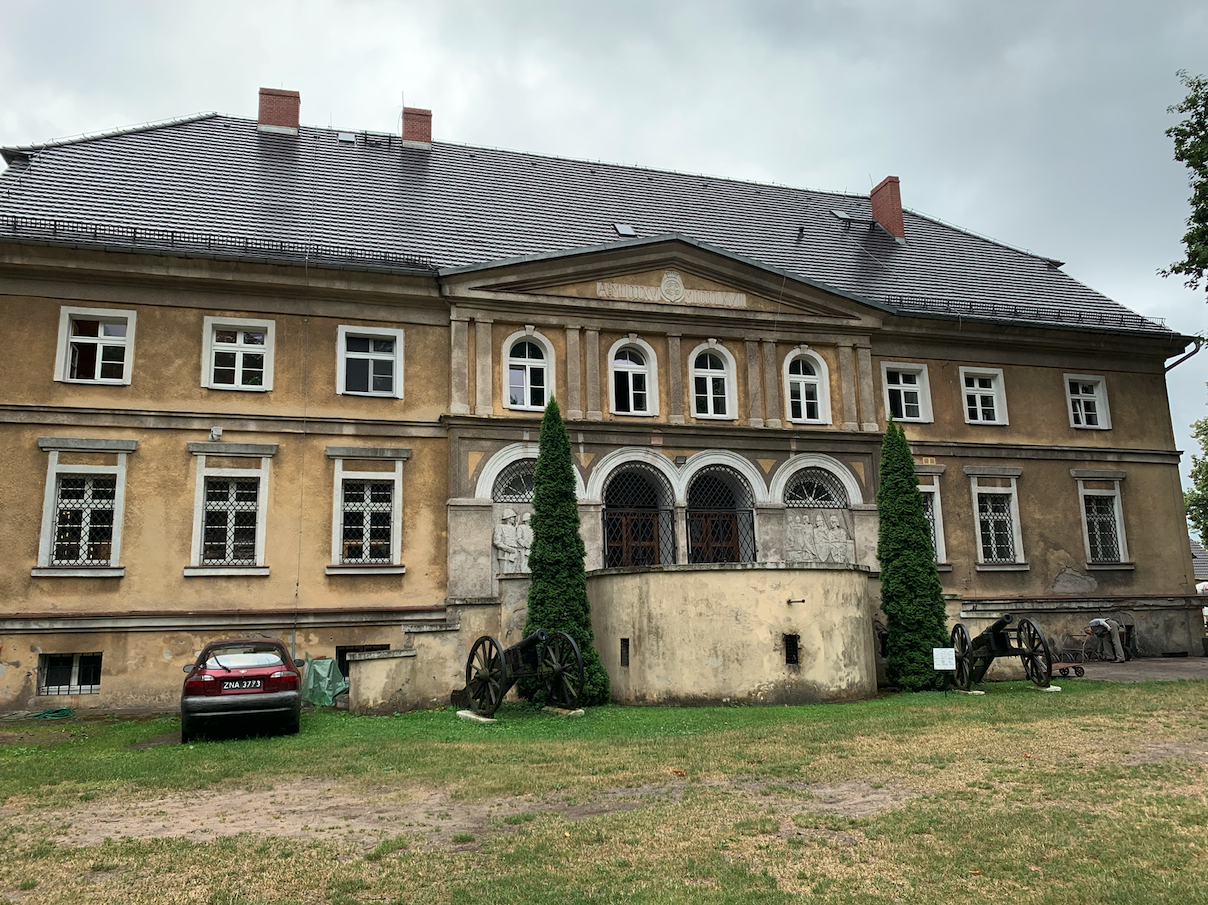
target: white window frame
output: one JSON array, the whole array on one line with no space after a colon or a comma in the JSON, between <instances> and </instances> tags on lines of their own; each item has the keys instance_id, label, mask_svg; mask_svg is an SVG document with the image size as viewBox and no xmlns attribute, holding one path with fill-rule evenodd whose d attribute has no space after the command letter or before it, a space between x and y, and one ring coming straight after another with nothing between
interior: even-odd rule
<instances>
[{"instance_id":1,"label":"white window frame","mask_svg":"<svg viewBox=\"0 0 1208 905\"><path fill-rule=\"evenodd\" d=\"M970 367L959 367L960 397L965 423L980 425L1005 425L1009 423L1008 418L1002 369ZM990 378L992 382L991 392L994 397L995 413L996 417L992 420L980 418L981 405L976 406L980 415L976 418L970 418L967 400L967 390L965 381L967 376L977 378ZM980 389L976 392L979 396L985 394Z\"/></svg>"},{"instance_id":2,"label":"white window frame","mask_svg":"<svg viewBox=\"0 0 1208 905\"><path fill-rule=\"evenodd\" d=\"M693 349L688 358L689 370L689 410L691 417L697 420L715 420L738 421L736 378L737 369L733 354L717 340L711 338ZM696 407L696 392L695 385L698 374L696 366L697 357L706 352L715 352L721 358L724 368L726 414L698 413ZM718 372L711 370L701 370L700 376L715 378ZM712 400L714 395L711 391L708 395L710 401L709 408L713 408Z\"/></svg>"},{"instance_id":3,"label":"white window frame","mask_svg":"<svg viewBox=\"0 0 1208 905\"><path fill-rule=\"evenodd\" d=\"M931 495L932 499L932 510L934 517L935 549L935 560L938 566L947 566L946 545L944 531L940 485L940 477L947 468L943 465L915 465L915 472L919 479L919 493ZM922 482L927 479L931 480L927 485Z\"/></svg>"},{"instance_id":4,"label":"white window frame","mask_svg":"<svg viewBox=\"0 0 1208 905\"><path fill-rule=\"evenodd\" d=\"M656 417L659 411L658 376L657 357L653 348L636 334L631 333L612 344L608 352L609 411L614 415L625 417ZM621 369L629 373L644 373L646 378L647 411L633 411L623 412L617 411L615 385L615 356L625 348L632 348L644 356L645 360L644 368L628 367ZM630 380L629 389L632 400L632 380Z\"/></svg>"},{"instance_id":5,"label":"white window frame","mask_svg":"<svg viewBox=\"0 0 1208 905\"><path fill-rule=\"evenodd\" d=\"M1081 430L1111 430L1111 423L1105 377L1101 375L1092 375L1063 373L1063 384L1067 401L1067 410L1071 427ZM1082 394L1073 394L1070 389L1070 382L1093 385L1095 389L1093 398L1096 404L1099 425L1078 424L1075 414L1075 401L1089 398ZM1081 418L1085 423L1085 413Z\"/></svg>"},{"instance_id":6,"label":"white window frame","mask_svg":"<svg viewBox=\"0 0 1208 905\"><path fill-rule=\"evenodd\" d=\"M890 385L888 372L892 371L916 375L917 381L915 387L919 396L919 407L920 413L918 417L905 416L905 404L903 400L903 417L893 416L896 422L930 423L934 420L933 415L927 365L923 363L907 362L881 361L883 397L886 422L892 414L891 391L897 389L907 393L906 384ZM962 377L962 401L964 386Z\"/></svg>"},{"instance_id":7,"label":"white window frame","mask_svg":"<svg viewBox=\"0 0 1208 905\"><path fill-rule=\"evenodd\" d=\"M126 478L127 456L138 448L138 440L39 437L37 442L40 449L48 453L48 465L37 564L31 571L31 575L37 577L91 577L122 578L126 572L120 561ZM110 559L108 565L52 565L59 479L63 475L115 476L114 517ZM64 452L114 454L118 459L116 465L87 465L63 463L59 455Z\"/></svg>"},{"instance_id":8,"label":"white window frame","mask_svg":"<svg viewBox=\"0 0 1208 905\"><path fill-rule=\"evenodd\" d=\"M272 390L275 352L275 320L269 320L228 317L205 316L204 324L201 386L210 389L241 392L267 392ZM216 331L221 329L231 329L240 331L265 332L263 383L259 386L245 386L238 383L239 373L237 368L236 383L232 385L215 383L213 377L215 351L228 351L222 348L216 349L214 339Z\"/></svg>"},{"instance_id":9,"label":"white window frame","mask_svg":"<svg viewBox=\"0 0 1208 905\"><path fill-rule=\"evenodd\" d=\"M131 384L137 314L134 310L89 308L69 306L61 306L58 342L54 370L54 379L58 382L82 384L120 386ZM70 377L71 356L70 347L72 340L70 326L73 319L107 322L125 321L126 335L120 344L125 348L122 378L100 378L90 379ZM98 338L97 346L103 345ZM108 345L119 345L110 341Z\"/></svg>"},{"instance_id":10,"label":"white window frame","mask_svg":"<svg viewBox=\"0 0 1208 905\"><path fill-rule=\"evenodd\" d=\"M229 443L225 442L190 442L187 447L196 459L194 515L190 565L184 568L184 577L269 576L269 567L264 564L270 469L271 460L278 450L278 444ZM205 488L207 478L231 480L258 478L255 561L253 565L205 565L202 556L204 540L204 518L206 509ZM228 458L259 459L260 464L258 468L230 467L222 462L214 463L211 458Z\"/></svg>"},{"instance_id":11,"label":"white window frame","mask_svg":"<svg viewBox=\"0 0 1208 905\"><path fill-rule=\"evenodd\" d=\"M326 456L334 461L331 562L324 571L330 575L405 574L406 569L401 560L401 549L403 506L402 486L403 464L410 458L411 450L403 448L326 447ZM342 563L343 535L343 485L346 480L386 482L393 482L391 520L390 563ZM371 471L361 470L347 464L358 461L372 461L393 462L392 470Z\"/></svg>"},{"instance_id":12,"label":"white window frame","mask_svg":"<svg viewBox=\"0 0 1208 905\"><path fill-rule=\"evenodd\" d=\"M103 667L103 651L93 651L91 652L53 653L40 652L37 670L36 696L48 697L69 696L91 694L100 694L99 675L97 685L79 685L80 657L91 656L100 657ZM43 658L53 656L71 656L73 661L68 685L48 685L43 683Z\"/></svg>"},{"instance_id":13,"label":"white window frame","mask_svg":"<svg viewBox=\"0 0 1208 905\"><path fill-rule=\"evenodd\" d=\"M336 391L338 395L352 395L402 399L403 394L404 331L400 329L339 325L338 330ZM388 358L394 362L394 372L393 387L390 392L372 391L356 391L347 389L346 363L349 357L359 359L380 360ZM395 352L389 356L383 353L351 353L347 351L347 337L394 340ZM372 387L372 371L370 377L370 387Z\"/></svg>"},{"instance_id":14,"label":"white window frame","mask_svg":"<svg viewBox=\"0 0 1208 905\"><path fill-rule=\"evenodd\" d=\"M544 410L554 392L555 386L555 361L553 344L546 337L529 325L507 337L502 344L501 365L502 369L501 380L502 405L505 410L539 412ZM513 346L520 341L531 341L540 348L544 356L545 386L544 400L541 405L532 405L527 402L531 397L531 393L529 365L526 364L525 381L525 405L513 405L509 398L511 354ZM519 359L516 361L528 363L529 359Z\"/></svg>"},{"instance_id":15,"label":"white window frame","mask_svg":"<svg viewBox=\"0 0 1208 905\"><path fill-rule=\"evenodd\" d=\"M832 423L830 399L830 388L829 371L826 361L817 353L804 344L793 349L785 358L782 365L785 421L801 424L823 424L828 425ZM792 418L792 400L791 391L793 382L806 383L816 383L819 418L813 419L803 416L806 411L804 393L802 400L803 418ZM793 362L799 359L804 359L812 365L816 374L812 377L790 374L790 368Z\"/></svg>"},{"instance_id":16,"label":"white window frame","mask_svg":"<svg viewBox=\"0 0 1208 905\"><path fill-rule=\"evenodd\" d=\"M1022 473L1022 468L991 466L965 466L964 471L971 483L974 541L977 558L976 571L1026 571L1029 567L1024 555L1020 517L1019 513L1017 480ZM979 497L981 493L1009 496L1010 512L1015 560L1008 562L987 562L982 545ZM981 478L988 478L995 482L1007 480L1010 485L1003 487L994 483L980 484Z\"/></svg>"},{"instance_id":17,"label":"white window frame","mask_svg":"<svg viewBox=\"0 0 1208 905\"><path fill-rule=\"evenodd\" d=\"M1123 471L1111 470L1071 469L1071 476L1077 481L1079 511L1083 530L1085 559L1088 570L1130 570L1134 568L1129 555L1122 505L1121 483L1127 474ZM1119 561L1093 561L1084 499L1089 496L1110 497L1114 500L1114 514L1119 544ZM1112 483L1113 489L1089 488L1085 486L1089 482Z\"/></svg>"}]
</instances>

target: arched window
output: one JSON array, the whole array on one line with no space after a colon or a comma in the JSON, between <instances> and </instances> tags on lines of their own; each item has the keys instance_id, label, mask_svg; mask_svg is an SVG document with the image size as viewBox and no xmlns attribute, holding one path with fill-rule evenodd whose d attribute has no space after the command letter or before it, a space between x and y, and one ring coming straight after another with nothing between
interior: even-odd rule
<instances>
[{"instance_id":1,"label":"arched window","mask_svg":"<svg viewBox=\"0 0 1208 905\"><path fill-rule=\"evenodd\" d=\"M803 469L790 479L785 491L785 506L791 508L825 508L846 509L849 505L847 495L839 479L832 473L822 468L811 467Z\"/></svg>"},{"instance_id":2,"label":"arched window","mask_svg":"<svg viewBox=\"0 0 1208 905\"><path fill-rule=\"evenodd\" d=\"M508 357L508 408L543 409L547 400L547 366L545 353L537 343L529 340L521 340L512 344Z\"/></svg>"},{"instance_id":3,"label":"arched window","mask_svg":"<svg viewBox=\"0 0 1208 905\"><path fill-rule=\"evenodd\" d=\"M754 562L756 556L752 496L749 488L740 476L728 467L717 465L704 467L693 479L688 491L687 526L690 563Z\"/></svg>"},{"instance_id":4,"label":"arched window","mask_svg":"<svg viewBox=\"0 0 1208 905\"><path fill-rule=\"evenodd\" d=\"M640 463L623 466L609 478L604 494L604 529L605 561L607 567L626 567L675 563L675 542L672 492L665 478L650 466Z\"/></svg>"},{"instance_id":5,"label":"arched window","mask_svg":"<svg viewBox=\"0 0 1208 905\"><path fill-rule=\"evenodd\" d=\"M613 390L612 411L618 414L648 414L650 410L648 372L646 358L640 350L632 347L626 347L617 351L612 359L613 379Z\"/></svg>"},{"instance_id":6,"label":"arched window","mask_svg":"<svg viewBox=\"0 0 1208 905\"><path fill-rule=\"evenodd\" d=\"M699 418L733 418L731 386L732 377L729 364L720 352L714 349L709 349L696 355L693 362L693 414Z\"/></svg>"},{"instance_id":7,"label":"arched window","mask_svg":"<svg viewBox=\"0 0 1208 905\"><path fill-rule=\"evenodd\" d=\"M785 365L786 413L789 421L796 423L830 424L829 379L825 361L814 352L801 350L790 355Z\"/></svg>"},{"instance_id":8,"label":"arched window","mask_svg":"<svg viewBox=\"0 0 1208 905\"><path fill-rule=\"evenodd\" d=\"M492 501L498 503L527 503L533 500L535 465L535 459L521 459L506 466L496 479L492 491Z\"/></svg>"}]
</instances>

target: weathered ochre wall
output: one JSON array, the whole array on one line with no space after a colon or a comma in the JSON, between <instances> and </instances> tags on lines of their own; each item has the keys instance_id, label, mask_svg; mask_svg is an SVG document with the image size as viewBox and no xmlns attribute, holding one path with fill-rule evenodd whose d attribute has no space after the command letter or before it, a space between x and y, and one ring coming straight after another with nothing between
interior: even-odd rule
<instances>
[{"instance_id":1,"label":"weathered ochre wall","mask_svg":"<svg viewBox=\"0 0 1208 905\"><path fill-rule=\"evenodd\" d=\"M816 568L773 568L757 566L673 566L647 570L607 570L591 574L588 580L596 647L611 677L613 700L636 703L803 703L862 699L875 694L876 680L867 570L820 566ZM800 665L786 665L784 635L800 635ZM629 638L630 666L620 666L620 638Z\"/></svg>"}]
</instances>

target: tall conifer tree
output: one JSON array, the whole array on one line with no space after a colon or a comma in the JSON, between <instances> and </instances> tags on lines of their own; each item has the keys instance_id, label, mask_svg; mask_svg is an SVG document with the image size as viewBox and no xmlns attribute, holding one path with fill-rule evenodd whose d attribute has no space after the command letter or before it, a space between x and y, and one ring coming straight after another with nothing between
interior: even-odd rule
<instances>
[{"instance_id":1,"label":"tall conifer tree","mask_svg":"<svg viewBox=\"0 0 1208 905\"><path fill-rule=\"evenodd\" d=\"M540 630L565 632L575 640L583 657L585 681L580 703L584 705L601 705L610 701L610 679L594 648L590 609L586 588L585 547L579 532L580 523L569 437L556 400L551 399L546 408L542 423L534 481L533 540L529 557L531 577L525 636ZM531 699L538 699L543 692L539 681L520 682L520 693Z\"/></svg>"},{"instance_id":2,"label":"tall conifer tree","mask_svg":"<svg viewBox=\"0 0 1208 905\"><path fill-rule=\"evenodd\" d=\"M940 676L934 669L932 648L948 646L944 600L935 564L933 547L914 468L914 462L903 429L891 419L883 441L877 502L879 518L878 558L881 565L881 585L882 605L888 619L887 678L904 692L939 688Z\"/></svg>"}]
</instances>

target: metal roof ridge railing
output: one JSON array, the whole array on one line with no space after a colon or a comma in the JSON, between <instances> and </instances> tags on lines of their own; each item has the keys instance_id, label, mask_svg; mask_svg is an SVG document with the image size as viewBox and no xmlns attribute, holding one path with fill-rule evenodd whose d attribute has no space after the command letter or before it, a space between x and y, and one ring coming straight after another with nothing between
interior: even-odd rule
<instances>
[{"instance_id":1,"label":"metal roof ridge railing","mask_svg":"<svg viewBox=\"0 0 1208 905\"><path fill-rule=\"evenodd\" d=\"M302 261L328 261L356 263L396 269L435 271L435 265L425 256L319 243L219 235L161 228L124 226L55 219L0 215L0 237L35 239L51 242L98 246L116 246L134 249L163 250L222 255L252 256Z\"/></svg>"},{"instance_id":2,"label":"metal roof ridge railing","mask_svg":"<svg viewBox=\"0 0 1208 905\"><path fill-rule=\"evenodd\" d=\"M1150 318L1125 309L1118 313L1087 311L1073 311L1057 308L1043 308L1037 305L999 303L897 295L885 297L887 303L904 311L939 313L1006 320L1024 320L1086 326L1117 327L1168 333L1172 332L1163 318Z\"/></svg>"}]
</instances>

